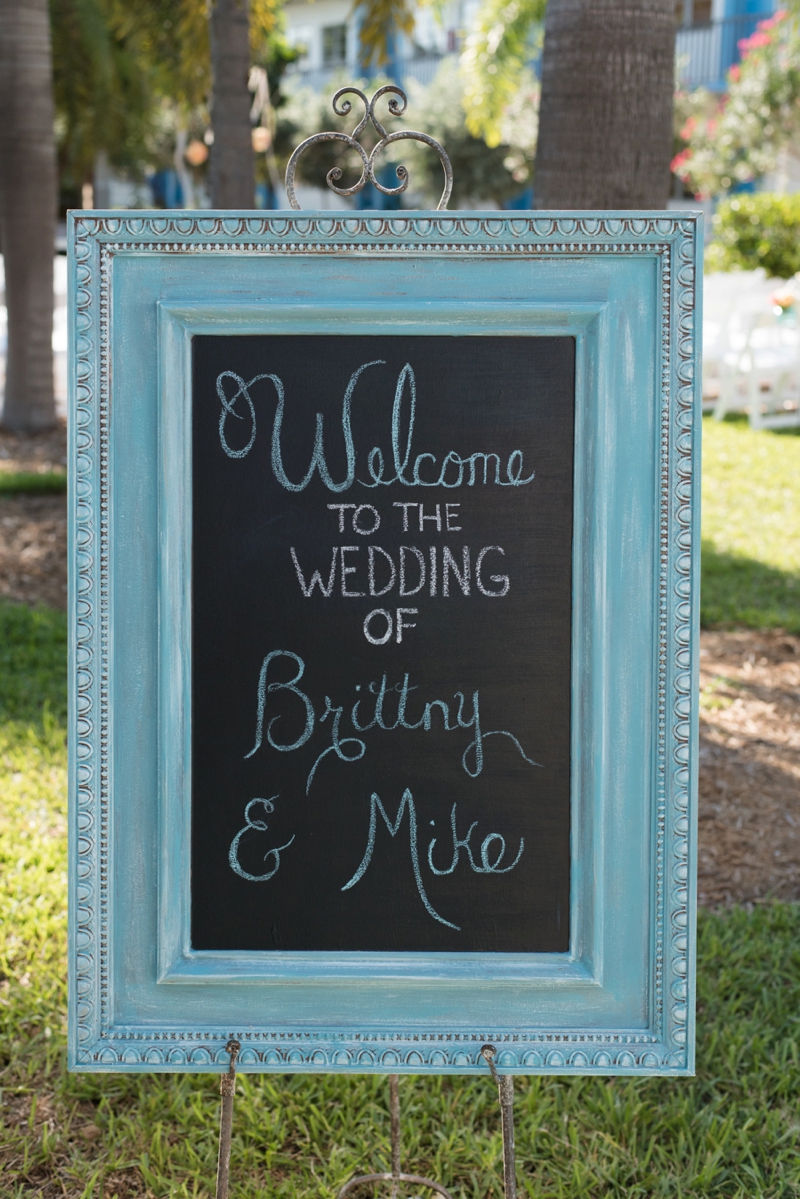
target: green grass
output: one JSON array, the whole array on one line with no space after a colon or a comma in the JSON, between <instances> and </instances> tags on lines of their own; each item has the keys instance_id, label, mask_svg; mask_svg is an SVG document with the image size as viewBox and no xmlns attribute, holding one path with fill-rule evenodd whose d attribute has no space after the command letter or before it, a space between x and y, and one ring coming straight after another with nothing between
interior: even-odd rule
<instances>
[{"instance_id":1,"label":"green grass","mask_svg":"<svg viewBox=\"0 0 800 1199\"><path fill-rule=\"evenodd\" d=\"M744 419L717 422L710 418L703 421L702 530L703 534L701 624L760 628L779 627L800 634L800 436L763 431L754 432Z\"/></svg>"},{"instance_id":2,"label":"green grass","mask_svg":"<svg viewBox=\"0 0 800 1199\"><path fill-rule=\"evenodd\" d=\"M61 613L0 603L0 1165L0 1196L93 1199L213 1195L219 1093L214 1075L82 1076L65 1071L65 618ZM692 1080L529 1079L518 1082L516 1108L518 1171L522 1195L598 1199L602 1196L743 1199L800 1196L800 905L778 904L701 916L699 939L698 1075ZM798 617L800 438L753 432L739 422L705 423L703 620L800 628ZM355 1171L388 1168L387 1087L381 1078L325 1076L243 1076L236 1100L232 1195L239 1199L258 1196L328 1198ZM404 1166L440 1180L464 1198L501 1197L501 1148L496 1093L488 1080L402 1079Z\"/></svg>"},{"instance_id":3,"label":"green grass","mask_svg":"<svg viewBox=\"0 0 800 1199\"><path fill-rule=\"evenodd\" d=\"M64 617L58 613L0 604L0 795L0 1086L4 1114L0 1130L0 1196L63 1196L70 1199L213 1195L218 1113L217 1078L207 1075L98 1076L68 1075L65 1069L65 884ZM525 1079L518 1082L516 1114L519 1177L523 1196L771 1197L800 1195L800 906L777 904L700 918L698 1076L692 1080ZM388 1168L387 1089L380 1078L325 1076L244 1076L238 1085L233 1152L233 1195L240 1199L332 1196L351 1172ZM488 1080L402 1079L404 1163L473 1199L501 1196L501 1149L496 1093Z\"/></svg>"},{"instance_id":4,"label":"green grass","mask_svg":"<svg viewBox=\"0 0 800 1199\"><path fill-rule=\"evenodd\" d=\"M28 728L40 718L44 706L48 707L53 718L63 725L66 715L66 614L43 608L31 608L0 601L0 723L0 727Z\"/></svg>"},{"instance_id":5,"label":"green grass","mask_svg":"<svg viewBox=\"0 0 800 1199\"><path fill-rule=\"evenodd\" d=\"M45 494L64 493L67 488L67 477L66 472L20 472L0 471L0 496L23 493L32 494Z\"/></svg>"}]
</instances>

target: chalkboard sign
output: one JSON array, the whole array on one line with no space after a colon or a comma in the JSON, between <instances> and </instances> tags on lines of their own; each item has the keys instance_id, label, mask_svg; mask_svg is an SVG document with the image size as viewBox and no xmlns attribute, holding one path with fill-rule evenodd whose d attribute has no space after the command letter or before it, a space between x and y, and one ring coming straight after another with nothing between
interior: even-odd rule
<instances>
[{"instance_id":1,"label":"chalkboard sign","mask_svg":"<svg viewBox=\"0 0 800 1199\"><path fill-rule=\"evenodd\" d=\"M228 1070L233 1036L242 1070L489 1074L480 1047L491 1042L503 1073L692 1073L696 824L700 371L696 283L702 264L701 217L686 213L90 212L70 215L70 1068L95 1071Z\"/></svg>"},{"instance_id":2,"label":"chalkboard sign","mask_svg":"<svg viewBox=\"0 0 800 1199\"><path fill-rule=\"evenodd\" d=\"M199 950L400 950L566 952L570 925L570 680L575 342L572 337L324 336L195 336L193 343L192 945Z\"/></svg>"}]
</instances>

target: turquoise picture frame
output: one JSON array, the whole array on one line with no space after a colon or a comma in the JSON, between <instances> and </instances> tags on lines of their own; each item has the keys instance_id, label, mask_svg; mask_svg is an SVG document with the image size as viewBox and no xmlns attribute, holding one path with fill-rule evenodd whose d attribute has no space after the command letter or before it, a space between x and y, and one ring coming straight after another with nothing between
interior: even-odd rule
<instances>
[{"instance_id":1,"label":"turquoise picture frame","mask_svg":"<svg viewBox=\"0 0 800 1199\"><path fill-rule=\"evenodd\" d=\"M230 1037L241 1041L240 1070L486 1074L480 1046L494 1044L498 1067L507 1073L684 1075L693 1073L698 698L701 215L690 213L157 213L73 212L69 222L70 332L70 662L69 1063L83 1071L223 1071ZM576 346L572 663L571 930L569 952L560 954L194 952L189 937L191 594L191 337L200 334L276 333L573 336Z\"/></svg>"}]
</instances>

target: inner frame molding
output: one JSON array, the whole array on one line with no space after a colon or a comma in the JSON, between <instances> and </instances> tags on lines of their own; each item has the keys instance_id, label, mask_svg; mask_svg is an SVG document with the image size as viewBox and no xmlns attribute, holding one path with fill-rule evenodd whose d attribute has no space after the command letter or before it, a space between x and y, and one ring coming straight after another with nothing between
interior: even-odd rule
<instances>
[{"instance_id":1,"label":"inner frame molding","mask_svg":"<svg viewBox=\"0 0 800 1199\"><path fill-rule=\"evenodd\" d=\"M85 1070L226 1070L224 1044L233 1033L242 1041L241 1069L485 1073L478 1051L487 1039L497 1043L500 1068L521 1073L691 1073L692 1032L697 703L698 556L699 380L695 283L701 258L700 218L683 214L588 214L517 216L430 214L406 217L185 214L170 216L75 213L70 216L70 563L70 1067ZM123 590L119 550L127 510L119 429L122 379L115 356L120 338L131 338L156 369L159 318L163 337L185 347L192 330L212 333L233 318L241 331L297 318L306 327L380 329L380 318L408 330L414 319L438 331L456 310L463 330L504 331L532 318L499 288L499 263L548 264L550 292L558 291L559 263L568 297L530 300L538 333L569 329L585 342L608 311L609 336L583 362L592 390L609 402L604 353L654 354L652 401L657 437L652 501L653 611L652 681L652 799L628 795L631 804L645 800L651 840L646 896L647 958L642 997L644 1019L613 1024L561 1024L552 1004L561 966L579 989L602 990L610 963L586 946L608 944L603 873L590 879L574 871L573 935L570 962L459 963L451 975L438 962L416 963L412 974L446 986L456 1004L504 979L516 992L525 981L549 996L537 1021L452 1027L440 1021L365 1020L325 1027L308 1009L298 1026L272 1020L263 1001L266 1023L242 1019L238 1000L228 1013L228 987L244 996L266 979L263 962L202 961L187 952L181 921L170 923L168 889L184 870L179 847L161 845L159 915L146 911L150 952L125 945L121 882L142 897L120 841L124 834L114 786L122 771L114 740L124 713L119 693L122 650L117 597ZM289 258L302 264L306 283L314 260L338 263L405 260L431 263L427 298L343 304L326 318L312 299L274 300L240 277L242 263ZM609 274L643 259L656 264L650 346L626 346L608 304L597 267ZM158 295L146 327L124 328L117 265L127 261L146 272ZM335 990L352 985L354 972L366 988L409 973L395 964L342 961L317 970L315 981ZM486 303L448 299L455 264L470 263L486 282ZM166 694L181 694L183 664L159 650L159 714ZM173 819L173 793L158 798L158 762L150 762L152 831ZM279 987L313 983L308 961L288 962ZM185 1020L160 1012L151 995L168 993L189 1009ZM177 601L175 588L158 581L162 613ZM595 647L595 668L608 671L613 647ZM174 269L188 255L194 262L191 284ZM581 635L580 598L576 591L574 637ZM166 521L164 546L175 533L176 520ZM575 534L584 523L577 490ZM216 277L196 260L223 267ZM167 508L179 493L163 492ZM157 420L178 419L160 409Z\"/></svg>"},{"instance_id":2,"label":"inner frame molding","mask_svg":"<svg viewBox=\"0 0 800 1199\"><path fill-rule=\"evenodd\" d=\"M188 851L178 857L165 847L189 844L191 824L190 727L191 660L191 529L187 519L187 497L191 496L192 337L211 334L390 334L400 328L406 336L434 336L453 330L460 336L570 336L576 339L576 406L585 417L576 430L576 509L588 503L586 480L591 474L586 410L593 401L590 379L598 377L600 344L608 341L608 304L558 305L530 304L428 303L423 322L414 307L387 301L371 305L303 304L280 301L260 305L162 301L158 304L160 400L162 418L160 496L164 533L161 550L161 706L160 774L162 855L159 894L159 983L241 983L284 978L368 980L377 978L486 979L544 984L568 981L584 985L601 985L602 946L598 943L594 895L580 862L592 862L594 878L603 873L598 838L604 815L589 779L576 776L581 744L581 707L576 703L572 721L572 755L576 765L572 789L572 864L570 949L568 953L373 952L196 950L191 947L189 910L191 875ZM573 530L573 575L575 596L585 596L589 567L584 529ZM581 657L581 638L573 631L572 687L576 695L591 665ZM176 670L180 670L181 686L172 685ZM581 598L576 613L587 606Z\"/></svg>"}]
</instances>

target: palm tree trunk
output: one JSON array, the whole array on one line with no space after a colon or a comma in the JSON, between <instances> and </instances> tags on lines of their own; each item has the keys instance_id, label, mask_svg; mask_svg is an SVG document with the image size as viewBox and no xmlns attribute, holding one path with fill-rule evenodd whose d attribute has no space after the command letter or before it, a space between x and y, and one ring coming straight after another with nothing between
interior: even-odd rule
<instances>
[{"instance_id":1,"label":"palm tree trunk","mask_svg":"<svg viewBox=\"0 0 800 1199\"><path fill-rule=\"evenodd\" d=\"M0 0L0 246L4 256L8 333L5 394L2 419L4 427L19 432L48 428L55 422L52 340L53 320L53 264L57 185L49 14L47 0Z\"/></svg>"},{"instance_id":2,"label":"palm tree trunk","mask_svg":"<svg viewBox=\"0 0 800 1199\"><path fill-rule=\"evenodd\" d=\"M215 0L211 12L210 27L213 86L212 121L214 140L211 157L211 178L213 208L254 208L255 185L250 118L251 98L248 89L250 58L249 35L249 0Z\"/></svg>"},{"instance_id":3,"label":"palm tree trunk","mask_svg":"<svg viewBox=\"0 0 800 1199\"><path fill-rule=\"evenodd\" d=\"M537 208L590 209L665 208L669 194L674 78L674 0L549 0L545 21L540 118L534 183Z\"/></svg>"}]
</instances>

